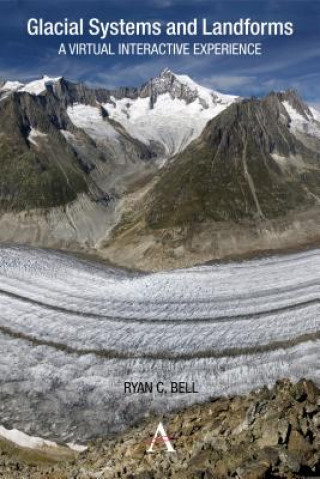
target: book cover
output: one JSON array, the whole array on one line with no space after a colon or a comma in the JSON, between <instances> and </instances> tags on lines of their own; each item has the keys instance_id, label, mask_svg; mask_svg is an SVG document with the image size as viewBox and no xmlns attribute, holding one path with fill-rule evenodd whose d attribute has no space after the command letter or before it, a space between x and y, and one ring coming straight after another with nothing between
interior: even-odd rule
<instances>
[{"instance_id":1,"label":"book cover","mask_svg":"<svg viewBox=\"0 0 320 479\"><path fill-rule=\"evenodd\" d=\"M318 0L209 0L1 0L0 33L0 474L1 478L108 479L251 479L320 477L320 287L320 80L320 5Z\"/></svg>"}]
</instances>

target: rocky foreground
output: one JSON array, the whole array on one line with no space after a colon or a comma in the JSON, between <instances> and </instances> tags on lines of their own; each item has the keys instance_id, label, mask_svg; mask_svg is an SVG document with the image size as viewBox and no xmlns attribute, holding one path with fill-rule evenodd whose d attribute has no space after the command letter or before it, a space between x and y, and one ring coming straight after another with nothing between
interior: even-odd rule
<instances>
[{"instance_id":1,"label":"rocky foreground","mask_svg":"<svg viewBox=\"0 0 320 479\"><path fill-rule=\"evenodd\" d=\"M72 479L106 478L155 479L173 478L178 479L222 479L226 478L251 479L278 478L303 478L320 476L320 391L311 381L303 380L294 385L288 380L281 380L276 383L272 389L264 388L244 396L217 399L202 405L194 406L162 418L155 417L131 429L119 437L91 444L88 450L77 457L70 453L68 457L64 455L58 460L57 453L22 450L4 442L0 443L0 477L25 479L29 478ZM168 453L164 444L159 442L155 447L153 455L145 452L161 418L176 453Z\"/></svg>"}]
</instances>

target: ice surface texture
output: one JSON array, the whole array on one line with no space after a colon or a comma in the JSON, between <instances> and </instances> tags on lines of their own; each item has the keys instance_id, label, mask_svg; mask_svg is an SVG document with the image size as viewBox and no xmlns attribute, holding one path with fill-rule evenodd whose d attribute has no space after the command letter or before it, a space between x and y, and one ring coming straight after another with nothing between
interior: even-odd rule
<instances>
[{"instance_id":1,"label":"ice surface texture","mask_svg":"<svg viewBox=\"0 0 320 479\"><path fill-rule=\"evenodd\" d=\"M0 423L32 434L50 438L81 441L120 430L152 410L161 412L223 394L243 393L284 376L296 379L306 375L319 383L320 337L319 297L320 255L318 249L300 253L239 262L233 262L153 274L131 273L82 261L63 254L19 247L1 247L0 252L0 345L2 353L0 364ZM194 381L200 394L180 395L123 395L123 381Z\"/></svg>"}]
</instances>

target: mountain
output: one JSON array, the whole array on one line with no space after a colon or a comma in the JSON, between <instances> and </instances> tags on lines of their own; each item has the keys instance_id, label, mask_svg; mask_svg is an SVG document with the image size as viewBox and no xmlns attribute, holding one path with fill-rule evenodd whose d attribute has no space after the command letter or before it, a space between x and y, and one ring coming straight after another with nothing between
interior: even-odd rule
<instances>
[{"instance_id":1,"label":"mountain","mask_svg":"<svg viewBox=\"0 0 320 479\"><path fill-rule=\"evenodd\" d=\"M158 268L183 265L227 255L268 248L281 247L314 240L318 234L314 218L319 201L320 114L303 103L297 92L291 91L270 94L264 99L242 99L202 87L185 75L177 75L167 69L138 88L96 89L58 77L52 78L46 76L25 84L15 81L2 82L0 88L0 240L35 244L45 246L94 251L117 262L145 268Z\"/></svg>"},{"instance_id":2,"label":"mountain","mask_svg":"<svg viewBox=\"0 0 320 479\"><path fill-rule=\"evenodd\" d=\"M131 135L146 144L150 143L158 146L163 157L167 158L181 151L193 140L199 136L208 121L226 108L237 99L237 97L216 92L200 86L194 82L186 75L176 75L166 69L161 72L160 76L151 80L141 87L136 98L130 99L126 98L118 99L111 97L111 101L105 105L110 117L122 124Z\"/></svg>"},{"instance_id":3,"label":"mountain","mask_svg":"<svg viewBox=\"0 0 320 479\"><path fill-rule=\"evenodd\" d=\"M304 103L294 90L280 93L272 93L261 99L254 98L234 103L209 122L200 136L167 164L156 182L143 199L140 209L126 216L115 231L116 240L110 247L114 258L118 257L118 247L125 251L129 243L139 251L141 268L150 263L156 268L193 264L197 262L253 251L294 246L319 239L320 167L320 126L318 114Z\"/></svg>"},{"instance_id":4,"label":"mountain","mask_svg":"<svg viewBox=\"0 0 320 479\"><path fill-rule=\"evenodd\" d=\"M109 118L121 124L129 135L147 146L155 155L164 159L180 151L201 133L206 123L237 99L237 97L216 92L200 86L185 75L175 75L169 69L164 69L159 76L150 80L139 88L119 88L118 90L92 89L80 84L71 83L61 77L55 78L44 77L26 84L15 82L5 82L0 89L4 98L13 92L26 92L32 95L39 95L43 96L51 92L68 110L68 114L75 125L89 131L93 137L100 137L105 128L101 120ZM106 114L104 119L99 114L99 106ZM89 128L87 118L92 127Z\"/></svg>"},{"instance_id":5,"label":"mountain","mask_svg":"<svg viewBox=\"0 0 320 479\"><path fill-rule=\"evenodd\" d=\"M231 220L237 222L247 219L273 219L297 208L312 206L319 201L320 189L320 150L314 151L301 141L296 133L306 134L313 128L320 133L320 129L312 121L312 112L300 102L296 94L292 92L285 95L270 94L262 100L254 99L235 104L216 118L210 121L200 138L177 157L164 172L151 194L147 215L147 224L154 228L184 226L193 222L202 222L208 219L219 221Z\"/></svg>"},{"instance_id":6,"label":"mountain","mask_svg":"<svg viewBox=\"0 0 320 479\"><path fill-rule=\"evenodd\" d=\"M29 167L35 186L34 191L37 197L28 193L25 182L15 177L17 168L7 162L16 187L16 195L20 201L12 200L9 193L8 199L8 209L12 205L23 208L55 206L66 204L82 192L92 193L94 198L106 195L109 189L114 189L117 182L122 185L126 175L134 174L138 175L140 169L143 176L148 167L147 163L152 156L151 148L130 137L123 128L103 115L103 109L96 98L107 100L110 96L108 91L95 91L81 85L72 84L61 78L53 78L44 77L25 85L14 82L7 82L1 87L2 95L0 101L0 107L2 122L0 129L9 154L18 159L24 178ZM59 171L58 185L70 193L65 197L58 192L60 201L50 199L56 187L53 171L54 167ZM43 195L38 195L38 187L45 174L50 178ZM73 184L73 176L81 177L81 187L75 188ZM28 166L22 165L21 157L30 159ZM29 197L27 203L21 201L25 196ZM19 145L19 151L14 151L14 145ZM41 160L44 155L47 162ZM6 177L2 181L7 184Z\"/></svg>"},{"instance_id":7,"label":"mountain","mask_svg":"<svg viewBox=\"0 0 320 479\"><path fill-rule=\"evenodd\" d=\"M74 151L66 142L61 132L70 122L67 116L57 100L53 98L43 98L24 93L13 93L0 100L0 164L1 168L0 191L0 205L2 212L62 205L74 200L78 193L87 191L87 187L85 173L80 167L78 159Z\"/></svg>"},{"instance_id":8,"label":"mountain","mask_svg":"<svg viewBox=\"0 0 320 479\"><path fill-rule=\"evenodd\" d=\"M73 83L61 77L50 78L46 76L25 84L15 81L5 81L0 86L0 162L2 170L0 181L0 241L31 242L40 245L71 248L86 247L93 248L99 240L107 236L122 214L122 198L128 192L149 182L173 151L179 151L203 129L207 120L229 105L235 98L212 92L199 86L186 77L179 78L165 69L160 75L138 88L94 89L82 84Z\"/></svg>"}]
</instances>

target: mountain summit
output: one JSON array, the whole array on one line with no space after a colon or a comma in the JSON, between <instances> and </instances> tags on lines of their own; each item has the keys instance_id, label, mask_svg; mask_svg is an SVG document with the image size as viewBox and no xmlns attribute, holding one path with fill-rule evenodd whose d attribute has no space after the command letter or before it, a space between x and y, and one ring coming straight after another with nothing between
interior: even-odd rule
<instances>
[{"instance_id":1,"label":"mountain summit","mask_svg":"<svg viewBox=\"0 0 320 479\"><path fill-rule=\"evenodd\" d=\"M160 75L148 81L140 90L140 97L150 96L152 105L155 103L159 95L169 93L172 99L178 99L186 101L186 103L192 103L198 99L203 108L211 108L213 103L225 103L233 101L236 97L219 93L202 86L193 81L188 75L179 75L174 73L167 68L163 69L160 74Z\"/></svg>"}]
</instances>

